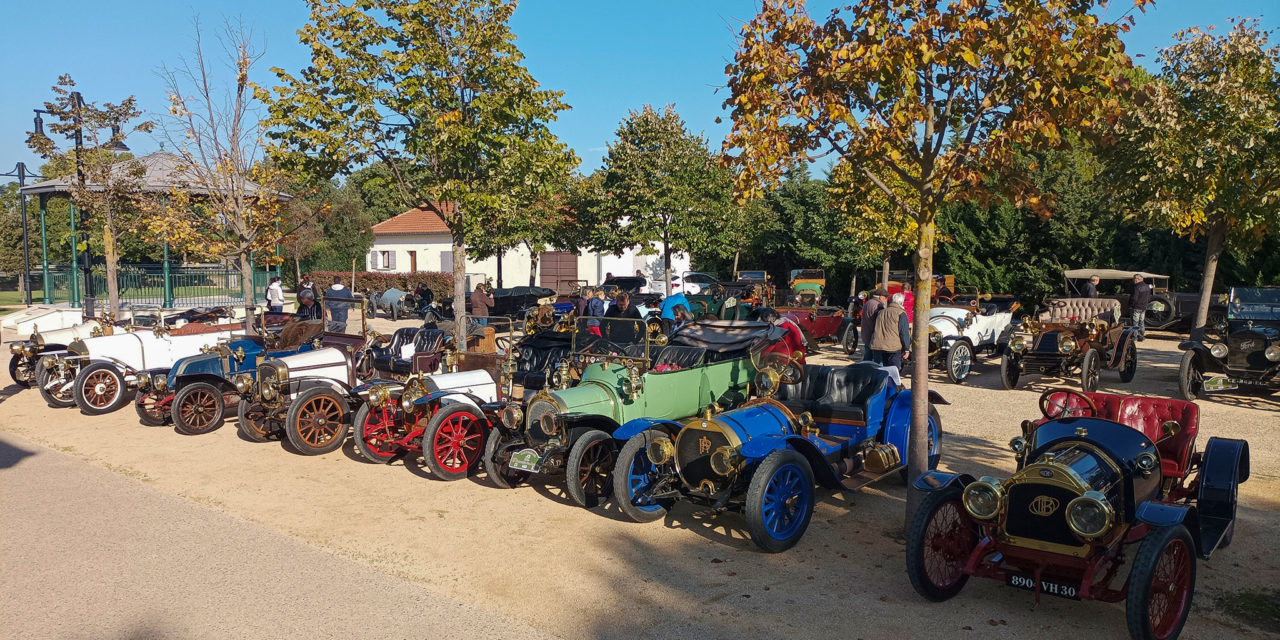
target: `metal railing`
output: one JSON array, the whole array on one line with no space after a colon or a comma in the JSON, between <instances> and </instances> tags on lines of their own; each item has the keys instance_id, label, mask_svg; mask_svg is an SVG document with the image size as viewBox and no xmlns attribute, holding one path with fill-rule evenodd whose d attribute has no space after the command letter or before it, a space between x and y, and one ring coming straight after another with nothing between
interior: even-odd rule
<instances>
[{"instance_id":1,"label":"metal railing","mask_svg":"<svg viewBox=\"0 0 1280 640\"><path fill-rule=\"evenodd\" d=\"M242 276L239 270L219 265L166 266L162 264L121 264L116 272L121 302L142 305L156 305L168 308L231 305L243 305ZM37 299L42 297L45 304L67 302L73 307L80 307L83 288L83 277L80 270L64 265L50 265L47 283L41 270L31 272L31 285ZM260 302L263 298L272 272L254 268L251 295ZM93 273L95 291L101 300L107 297L105 270L99 267Z\"/></svg>"}]
</instances>

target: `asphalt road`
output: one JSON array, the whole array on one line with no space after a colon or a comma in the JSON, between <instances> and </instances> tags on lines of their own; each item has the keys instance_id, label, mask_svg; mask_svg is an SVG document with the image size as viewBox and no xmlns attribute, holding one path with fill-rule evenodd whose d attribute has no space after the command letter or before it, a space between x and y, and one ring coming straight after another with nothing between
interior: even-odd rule
<instances>
[{"instance_id":1,"label":"asphalt road","mask_svg":"<svg viewBox=\"0 0 1280 640\"><path fill-rule=\"evenodd\" d=\"M11 435L0 436L0 638L87 638L120 640L210 638L416 638L448 636L499 638L553 638L535 629L245 521L151 488L140 482Z\"/></svg>"}]
</instances>

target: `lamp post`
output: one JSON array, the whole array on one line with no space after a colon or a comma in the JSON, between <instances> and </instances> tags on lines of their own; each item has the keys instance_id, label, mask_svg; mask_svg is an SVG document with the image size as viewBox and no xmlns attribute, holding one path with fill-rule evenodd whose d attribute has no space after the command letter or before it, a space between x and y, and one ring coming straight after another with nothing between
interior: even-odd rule
<instances>
[{"instance_id":1,"label":"lamp post","mask_svg":"<svg viewBox=\"0 0 1280 640\"><path fill-rule=\"evenodd\" d=\"M85 318L93 318L95 302L91 252L89 247L90 233L88 214L83 208L79 208L80 225L84 238L84 249L80 253L81 268L84 281L84 295L81 305ZM77 183L82 192L86 186L83 162L83 110L85 103L80 92L72 91L69 95L73 108L75 160ZM113 152L125 152L130 150L121 139L119 124L113 124L111 140L98 148ZM52 113L42 109L32 109L35 113L33 137L44 136L42 114ZM76 208L72 201L73 257L75 253L75 235L74 228Z\"/></svg>"},{"instance_id":2,"label":"lamp post","mask_svg":"<svg viewBox=\"0 0 1280 640\"><path fill-rule=\"evenodd\" d=\"M19 185L19 194L22 230L22 237L24 260L24 269L22 277L23 286L25 293L25 303L29 308L32 304L32 297L30 285L30 258L28 224L26 201L26 196L21 193L21 189L25 186L26 177L44 178L36 174L28 173L25 163L18 162L13 172L1 174L3 176L17 177Z\"/></svg>"}]
</instances>

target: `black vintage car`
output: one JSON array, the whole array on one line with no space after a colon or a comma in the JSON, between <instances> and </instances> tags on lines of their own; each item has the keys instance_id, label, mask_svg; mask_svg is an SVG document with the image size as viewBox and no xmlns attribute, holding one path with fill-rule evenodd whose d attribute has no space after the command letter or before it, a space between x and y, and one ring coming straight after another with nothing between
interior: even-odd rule
<instances>
[{"instance_id":1,"label":"black vintage car","mask_svg":"<svg viewBox=\"0 0 1280 640\"><path fill-rule=\"evenodd\" d=\"M1195 591L1197 557L1205 560L1232 541L1239 485L1249 478L1249 451L1247 441L1210 437L1202 453L1196 451L1199 411L1194 403L1165 398L1125 396L1051 389L1040 397L1042 420L1023 422L1023 435L1012 439L1018 470L1008 479L931 471L920 476L913 488L925 493L907 532L906 567L912 586L924 598L938 602L956 596L971 576L994 579L1018 589L1077 600L1126 601L1126 622L1132 638L1170 640L1180 635Z\"/></svg>"},{"instance_id":2,"label":"black vintage car","mask_svg":"<svg viewBox=\"0 0 1280 640\"><path fill-rule=\"evenodd\" d=\"M1136 329L1118 318L1120 303L1112 299L1092 298L1065 298L1046 301L1033 317L1025 316L1015 324L1001 362L1001 381L1005 389L1014 389L1024 373L1035 373L1043 375L1080 376L1083 390L1091 392L1097 390L1101 368L1118 369L1121 382L1133 380L1137 370Z\"/></svg>"},{"instance_id":3,"label":"black vintage car","mask_svg":"<svg viewBox=\"0 0 1280 640\"><path fill-rule=\"evenodd\" d=\"M499 288L490 290L494 300L494 306L489 309L489 316L501 316L515 318L524 316L526 310L536 307L540 304L553 302L557 293L552 289L541 287L518 286L509 288ZM441 310L445 318L453 319L453 296L441 299ZM471 314L470 291L465 302L467 313Z\"/></svg>"},{"instance_id":4,"label":"black vintage car","mask_svg":"<svg viewBox=\"0 0 1280 640\"><path fill-rule=\"evenodd\" d=\"M1178 347L1185 351L1179 369L1179 392L1186 400L1194 400L1207 394L1235 390L1274 393L1280 389L1280 287L1236 287L1229 292L1226 314L1226 329L1221 336L1216 336L1202 328L1193 329L1189 340L1182 342Z\"/></svg>"}]
</instances>

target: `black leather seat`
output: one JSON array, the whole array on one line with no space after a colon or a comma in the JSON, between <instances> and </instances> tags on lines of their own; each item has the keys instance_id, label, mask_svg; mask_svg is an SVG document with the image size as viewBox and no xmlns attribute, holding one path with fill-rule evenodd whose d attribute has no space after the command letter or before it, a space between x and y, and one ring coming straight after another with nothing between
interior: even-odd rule
<instances>
[{"instance_id":1,"label":"black leather seat","mask_svg":"<svg viewBox=\"0 0 1280 640\"><path fill-rule=\"evenodd\" d=\"M569 357L572 343L572 335L565 332L546 331L537 333L521 341L518 346L519 354L516 358L516 370L514 376L515 383L521 385L527 390L544 389L551 374L561 361Z\"/></svg>"},{"instance_id":2,"label":"black leather seat","mask_svg":"<svg viewBox=\"0 0 1280 640\"><path fill-rule=\"evenodd\" d=\"M413 353L408 357L400 357L399 353L394 354L389 369L392 373L406 375L417 369L424 372L433 372L438 368L443 356L443 347L448 333L441 330L424 328L416 331L412 342L413 346Z\"/></svg>"},{"instance_id":3,"label":"black leather seat","mask_svg":"<svg viewBox=\"0 0 1280 640\"><path fill-rule=\"evenodd\" d=\"M414 328L402 328L396 330L392 335L391 339L386 346L370 349L374 369L393 373L393 361L400 358L400 351L406 345L411 344L418 330Z\"/></svg>"},{"instance_id":4,"label":"black leather seat","mask_svg":"<svg viewBox=\"0 0 1280 640\"><path fill-rule=\"evenodd\" d=\"M687 369L699 366L703 363L706 353L706 348L669 345L663 347L655 354L651 353L654 368L664 365L668 365L678 369Z\"/></svg>"},{"instance_id":5,"label":"black leather seat","mask_svg":"<svg viewBox=\"0 0 1280 640\"><path fill-rule=\"evenodd\" d=\"M861 424L866 423L868 416L881 417L884 411L884 393L890 381L888 373L870 363L860 363L843 367L835 367L819 365L805 365L805 378L800 383L781 385L775 397L794 411L808 411L820 422L836 421Z\"/></svg>"},{"instance_id":6,"label":"black leather seat","mask_svg":"<svg viewBox=\"0 0 1280 640\"><path fill-rule=\"evenodd\" d=\"M805 411L810 410L815 402L827 393L827 380L833 367L820 365L804 364L805 375L803 380L798 383L781 385L775 397L794 411Z\"/></svg>"}]
</instances>

